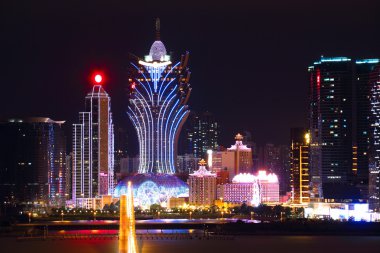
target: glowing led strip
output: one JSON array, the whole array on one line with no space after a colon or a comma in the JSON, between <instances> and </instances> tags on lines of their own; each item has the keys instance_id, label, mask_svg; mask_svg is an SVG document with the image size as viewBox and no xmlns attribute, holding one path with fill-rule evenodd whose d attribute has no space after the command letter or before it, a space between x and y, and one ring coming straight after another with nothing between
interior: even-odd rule
<instances>
[{"instance_id":1,"label":"glowing led strip","mask_svg":"<svg viewBox=\"0 0 380 253\"><path fill-rule=\"evenodd\" d=\"M175 129L173 132L172 137L172 141L170 142L172 147L171 158L170 163L171 161L171 174L173 174L175 173L174 156L173 157L174 151L174 143L175 135L176 135L178 130L178 126L182 121L183 117L190 111L184 111L182 115L179 119L176 124ZM181 107L184 108L184 107L185 106Z\"/></svg>"},{"instance_id":2,"label":"glowing led strip","mask_svg":"<svg viewBox=\"0 0 380 253\"><path fill-rule=\"evenodd\" d=\"M137 132L139 143L140 160L141 161L142 151L142 138L141 127L139 127L136 123L137 119L135 119L133 115L128 112L127 113L128 115L130 119L131 119L134 126ZM143 162L141 162L139 164L138 172L140 173L142 170L142 166ZM132 109L130 108L129 108L130 110ZM132 112L133 114L133 111Z\"/></svg>"},{"instance_id":3,"label":"glowing led strip","mask_svg":"<svg viewBox=\"0 0 380 253\"><path fill-rule=\"evenodd\" d=\"M171 138L174 125L175 125L177 117L181 112L184 108L184 106L181 106L179 110L178 109L171 123L169 134L169 168L168 172L171 174L174 173L173 168L173 166L171 162L173 158L173 151L172 147L173 147L174 138ZM174 127L174 132L176 132L176 130Z\"/></svg>"},{"instance_id":4,"label":"glowing led strip","mask_svg":"<svg viewBox=\"0 0 380 253\"><path fill-rule=\"evenodd\" d=\"M139 119L133 110L130 110L133 114L137 121L138 122L139 122L141 131L143 135L142 136L142 143L141 141L142 147L142 152L140 160L144 161L143 162L143 165L142 170L144 170L139 173L147 173L147 171L145 171L146 165L146 161L147 157L145 157L146 155L146 131L142 131L145 130L146 130L145 122L143 116L142 118L143 124L143 128L140 122L138 119ZM139 112L141 116L141 112L137 106L133 99L130 101L132 101Z\"/></svg>"},{"instance_id":5,"label":"glowing led strip","mask_svg":"<svg viewBox=\"0 0 380 253\"><path fill-rule=\"evenodd\" d=\"M167 158L167 154L169 157L167 145L171 145L169 144L171 139L167 138L167 133L168 125L169 121L172 125L173 123L170 119L172 113L175 108L176 110L177 105L179 102L179 100L178 99L172 108L167 118L167 119L165 127L165 139L166 137L168 141L169 139L169 143L166 143L165 148L165 167L166 171L170 170L168 168L168 160L166 160L170 157Z\"/></svg>"},{"instance_id":6,"label":"glowing led strip","mask_svg":"<svg viewBox=\"0 0 380 253\"><path fill-rule=\"evenodd\" d=\"M136 88L137 93L139 94L142 99L142 100L139 101L144 101L146 105L147 106L143 106L147 116L148 124L148 131L150 131L150 135L148 132L148 136L151 135L151 143L148 147L149 151L151 155L148 164L148 166L152 166L153 169L154 163L153 165L154 157L153 151L154 143L154 125L152 113L147 101L146 100ZM148 117L150 114L150 123ZM148 115L147 109L148 109L149 113ZM149 164L150 162L151 164L151 165ZM150 145L150 149L149 147ZM150 128L152 129L149 129Z\"/></svg>"},{"instance_id":7,"label":"glowing led strip","mask_svg":"<svg viewBox=\"0 0 380 253\"><path fill-rule=\"evenodd\" d=\"M174 95L173 93L176 89L176 85L175 88L169 94L165 99L162 106L161 106L158 118L158 122L157 122L160 133L161 142L162 142L160 146L160 155L161 153L160 159L162 162L164 146L163 141L164 140L162 136L163 132L163 128L165 115L166 111L170 104L172 99L176 97L176 96L175 92ZM162 108L165 108L163 112L162 117L161 114ZM161 120L161 125L159 125L159 124ZM163 166L163 164L160 165ZM171 96L172 94L172 97L169 96ZM165 135L164 137L166 137ZM163 167L162 168L163 170Z\"/></svg>"}]
</instances>

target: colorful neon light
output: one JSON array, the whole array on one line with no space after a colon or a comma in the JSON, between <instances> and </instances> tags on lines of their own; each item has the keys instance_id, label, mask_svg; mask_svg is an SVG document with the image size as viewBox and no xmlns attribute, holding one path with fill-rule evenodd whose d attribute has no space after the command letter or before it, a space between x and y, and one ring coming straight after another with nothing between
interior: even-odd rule
<instances>
[{"instance_id":1,"label":"colorful neon light","mask_svg":"<svg viewBox=\"0 0 380 253\"><path fill-rule=\"evenodd\" d=\"M151 49L149 57L146 57L146 61L139 61L138 65L131 63L137 74L133 80L130 103L128 114L136 130L139 142L140 160L140 164L138 173L152 173L175 174L175 142L181 127L189 112L186 104L184 104L185 99L190 89L189 85L178 78L178 75L187 76L188 70L179 62L173 65L166 53L166 49L161 41L155 41Z\"/></svg>"}]
</instances>

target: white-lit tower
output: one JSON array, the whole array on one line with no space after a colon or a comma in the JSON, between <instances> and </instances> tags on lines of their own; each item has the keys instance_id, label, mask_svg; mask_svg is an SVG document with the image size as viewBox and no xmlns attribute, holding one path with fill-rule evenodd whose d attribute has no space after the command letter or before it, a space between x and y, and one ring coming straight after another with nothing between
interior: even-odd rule
<instances>
[{"instance_id":1,"label":"white-lit tower","mask_svg":"<svg viewBox=\"0 0 380 253\"><path fill-rule=\"evenodd\" d=\"M95 198L105 195L109 195L113 193L114 185L114 137L110 97L101 85L102 79L100 75L95 75L95 82L97 83L87 95L85 101L85 111L79 113L79 124L73 124L73 164L72 169L73 173L72 178L73 182L72 186L73 194L73 200L80 198Z\"/></svg>"}]
</instances>

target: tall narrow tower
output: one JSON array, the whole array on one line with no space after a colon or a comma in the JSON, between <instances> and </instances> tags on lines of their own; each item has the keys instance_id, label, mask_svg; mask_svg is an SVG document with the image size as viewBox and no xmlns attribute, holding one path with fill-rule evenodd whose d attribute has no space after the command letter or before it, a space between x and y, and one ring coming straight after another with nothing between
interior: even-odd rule
<instances>
[{"instance_id":1,"label":"tall narrow tower","mask_svg":"<svg viewBox=\"0 0 380 253\"><path fill-rule=\"evenodd\" d=\"M85 111L79 113L79 123L73 125L73 174L72 178L73 182L72 188L73 192L73 200L80 198L93 198L102 196L112 194L114 181L113 176L113 166L114 162L113 153L113 128L110 99L108 95L101 85L101 78L94 80L98 83L92 87L92 91L87 94L85 101Z\"/></svg>"},{"instance_id":2,"label":"tall narrow tower","mask_svg":"<svg viewBox=\"0 0 380 253\"><path fill-rule=\"evenodd\" d=\"M297 204L306 204L310 202L310 198L309 183L310 180L309 175L309 153L310 135L305 129L301 128L291 128L291 148L290 153L291 173L290 180L292 196L292 203Z\"/></svg>"},{"instance_id":3,"label":"tall narrow tower","mask_svg":"<svg viewBox=\"0 0 380 253\"><path fill-rule=\"evenodd\" d=\"M129 79L131 91L130 98L130 105L128 109L128 115L132 122L138 134L140 162L138 173L151 173L174 174L176 161L178 137L183 124L187 117L189 112L187 104L191 89L189 83L190 73L187 66L189 54L182 55L181 60L173 64L171 58L167 53L166 49L160 38L160 22L156 19L156 39L150 49L149 55L145 56L144 60L140 60L131 63L134 72L133 76Z\"/></svg>"}]
</instances>

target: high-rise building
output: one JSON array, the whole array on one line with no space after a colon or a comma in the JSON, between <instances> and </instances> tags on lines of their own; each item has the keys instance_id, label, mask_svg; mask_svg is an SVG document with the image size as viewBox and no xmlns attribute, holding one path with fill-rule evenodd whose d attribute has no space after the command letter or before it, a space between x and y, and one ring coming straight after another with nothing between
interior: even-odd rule
<instances>
[{"instance_id":1,"label":"high-rise building","mask_svg":"<svg viewBox=\"0 0 380 253\"><path fill-rule=\"evenodd\" d=\"M153 173L174 174L176 164L178 137L182 127L189 113L187 102L189 98L191 89L189 84L190 72L187 65L189 57L189 52L182 56L179 62L173 63L171 58L168 54L164 45L160 39L159 20L156 24L156 40L151 46L149 54L145 58L131 63L134 72L132 78L129 79L131 91L130 98L130 105L127 112L136 130L138 136L140 161L139 173Z\"/></svg>"},{"instance_id":2,"label":"high-rise building","mask_svg":"<svg viewBox=\"0 0 380 253\"><path fill-rule=\"evenodd\" d=\"M356 149L356 156L357 168L353 167L354 181L355 186L360 190L360 197L363 199L368 199L369 171L369 162L370 158L369 155L371 147L373 144L373 140L371 140L371 127L373 116L371 109L371 95L373 87L373 81L371 81L372 72L379 63L379 59L363 59L355 61L355 95L354 126L355 134L353 144Z\"/></svg>"},{"instance_id":3,"label":"high-rise building","mask_svg":"<svg viewBox=\"0 0 380 253\"><path fill-rule=\"evenodd\" d=\"M309 185L310 181L309 168L309 152L310 134L305 129L301 128L291 128L291 140L290 163L290 169L291 175L290 179L291 191L292 195L291 196L292 203L297 204L306 204L310 202L310 194Z\"/></svg>"},{"instance_id":4,"label":"high-rise building","mask_svg":"<svg viewBox=\"0 0 380 253\"><path fill-rule=\"evenodd\" d=\"M358 198L358 195L353 186L352 159L352 147L353 141L352 137L353 115L353 86L354 80L353 71L354 65L352 60L345 57L327 58L323 57L309 67L310 79L310 132L311 136L310 159L310 166L311 184L313 197L323 197L329 199L347 199Z\"/></svg>"},{"instance_id":5,"label":"high-rise building","mask_svg":"<svg viewBox=\"0 0 380 253\"><path fill-rule=\"evenodd\" d=\"M329 199L368 199L369 167L369 153L371 142L371 97L372 84L370 82L370 74L378 63L379 59L366 59L354 61L346 57L322 58L309 67L310 79L310 129L311 133L310 154L311 197L323 197Z\"/></svg>"},{"instance_id":6,"label":"high-rise building","mask_svg":"<svg viewBox=\"0 0 380 253\"><path fill-rule=\"evenodd\" d=\"M92 90L88 93L85 99L85 111L79 113L79 123L73 125L73 146L72 155L73 165L72 169L73 171L72 178L73 182L72 187L72 197L74 201L78 199L85 199L98 198L102 196L112 194L114 186L114 139L110 97L101 85L98 84L93 86ZM84 202L80 200L78 203Z\"/></svg>"},{"instance_id":7,"label":"high-rise building","mask_svg":"<svg viewBox=\"0 0 380 253\"><path fill-rule=\"evenodd\" d=\"M370 130L369 132L370 136L369 161L369 209L380 211L380 65L378 65L372 72L370 76L371 92L371 107L370 126Z\"/></svg>"},{"instance_id":8,"label":"high-rise building","mask_svg":"<svg viewBox=\"0 0 380 253\"><path fill-rule=\"evenodd\" d=\"M184 138L182 138L184 143L184 147L183 154L193 154L197 158L205 158L206 156L207 150L215 150L218 148L218 144L219 126L213 115L209 112L197 113L192 111L189 116L184 128Z\"/></svg>"},{"instance_id":9,"label":"high-rise building","mask_svg":"<svg viewBox=\"0 0 380 253\"><path fill-rule=\"evenodd\" d=\"M189 175L188 183L189 185L189 204L194 205L205 205L209 206L213 205L216 198L216 174L211 172L206 169L206 162L202 159L199 163L199 169L193 173Z\"/></svg>"},{"instance_id":10,"label":"high-rise building","mask_svg":"<svg viewBox=\"0 0 380 253\"><path fill-rule=\"evenodd\" d=\"M236 175L240 173L251 173L253 167L252 154L252 150L243 144L243 137L240 133L235 136L236 143L229 148L225 151L213 151L211 159L212 159L212 170L216 172L226 169L229 173L229 178L233 178Z\"/></svg>"},{"instance_id":11,"label":"high-rise building","mask_svg":"<svg viewBox=\"0 0 380 253\"><path fill-rule=\"evenodd\" d=\"M38 203L42 205L47 205L60 206L65 204L65 168L66 142L62 126L65 121L55 121L48 118L39 118L12 119L0 123L0 201L15 204Z\"/></svg>"}]
</instances>

